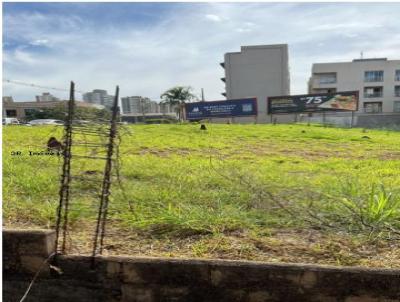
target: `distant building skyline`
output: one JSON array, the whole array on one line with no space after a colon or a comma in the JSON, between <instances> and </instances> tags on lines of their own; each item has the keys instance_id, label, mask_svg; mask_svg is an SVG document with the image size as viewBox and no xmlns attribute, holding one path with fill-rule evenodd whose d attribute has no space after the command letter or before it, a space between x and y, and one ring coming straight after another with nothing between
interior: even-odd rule
<instances>
[{"instance_id":1,"label":"distant building skyline","mask_svg":"<svg viewBox=\"0 0 400 302\"><path fill-rule=\"evenodd\" d=\"M91 104L95 104L104 106L107 108L112 108L114 99L114 95L108 95L108 94L107 90L98 89L94 89L92 92L88 92L83 94L82 97L83 97L83 101Z\"/></svg>"},{"instance_id":2,"label":"distant building skyline","mask_svg":"<svg viewBox=\"0 0 400 302\"><path fill-rule=\"evenodd\" d=\"M147 97L137 96L131 96L127 97L122 97L121 100L122 114L142 114L142 115L154 113L163 113L161 114L173 113L176 111L174 107L163 103L154 101Z\"/></svg>"},{"instance_id":3,"label":"distant building skyline","mask_svg":"<svg viewBox=\"0 0 400 302\"><path fill-rule=\"evenodd\" d=\"M35 97L37 102L45 102L54 101L58 101L61 100L50 93L49 92L45 92L41 94L43 95L38 95Z\"/></svg>"}]
</instances>

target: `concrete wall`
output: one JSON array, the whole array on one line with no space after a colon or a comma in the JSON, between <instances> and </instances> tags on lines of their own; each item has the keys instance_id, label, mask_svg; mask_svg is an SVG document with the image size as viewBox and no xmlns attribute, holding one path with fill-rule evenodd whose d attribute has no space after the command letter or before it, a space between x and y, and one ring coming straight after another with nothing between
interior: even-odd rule
<instances>
[{"instance_id":1,"label":"concrete wall","mask_svg":"<svg viewBox=\"0 0 400 302\"><path fill-rule=\"evenodd\" d=\"M226 53L224 62L227 99L234 99L248 97L257 97L258 107L258 122L265 122L268 120L267 113L267 96L273 96L286 95L290 94L289 68L288 61L288 47L285 43L280 45L241 46L241 52Z\"/></svg>"},{"instance_id":2,"label":"concrete wall","mask_svg":"<svg viewBox=\"0 0 400 302\"><path fill-rule=\"evenodd\" d=\"M400 70L400 60L390 60L386 61L382 60L367 60L365 61L335 63L319 63L313 64L312 71L313 76L310 81L310 86L311 92L316 89L331 88L336 88L336 91L359 91L360 101L359 108L362 112L364 107L363 102L382 102L382 112L393 112L394 108L394 101L400 101L400 97L395 97L394 88L396 85L400 85L400 81L395 81L395 70ZM364 82L364 71L379 71L384 70L384 82ZM330 84L320 84L318 80L314 78L314 74L323 73L331 73L333 72L337 73L337 82ZM372 87L375 86L383 86L383 97L371 98L364 98L364 87Z\"/></svg>"},{"instance_id":3,"label":"concrete wall","mask_svg":"<svg viewBox=\"0 0 400 302\"><path fill-rule=\"evenodd\" d=\"M357 268L340 268L309 265L277 264L237 261L199 260L186 260L124 257L97 257L95 267L91 268L91 258L86 256L58 256L56 265L62 273L57 273L46 266L32 288L26 302L45 302L49 301L68 302L100 302L104 301L117 302L193 301L215 302L220 301L232 301L254 302L267 301L310 302L314 301L339 302L389 302L400 301L400 270L388 270ZM33 274L52 251L54 239L54 232L44 231L28 232L7 230L3 234L4 247L3 302L15 302L19 301L32 278Z\"/></svg>"}]
</instances>

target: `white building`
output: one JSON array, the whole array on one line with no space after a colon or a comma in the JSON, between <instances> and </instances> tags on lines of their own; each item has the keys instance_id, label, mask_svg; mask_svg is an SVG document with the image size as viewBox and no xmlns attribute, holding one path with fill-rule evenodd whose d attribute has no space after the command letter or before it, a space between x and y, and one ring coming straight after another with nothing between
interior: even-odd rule
<instances>
[{"instance_id":1,"label":"white building","mask_svg":"<svg viewBox=\"0 0 400 302\"><path fill-rule=\"evenodd\" d=\"M114 96L110 95L107 94L109 93L105 90L96 89L91 92L86 92L88 93L83 94L83 98L84 102L90 103L93 104L102 105L106 107L107 108L112 108L114 100Z\"/></svg>"},{"instance_id":2,"label":"white building","mask_svg":"<svg viewBox=\"0 0 400 302\"><path fill-rule=\"evenodd\" d=\"M2 99L3 103L14 102L13 97L11 96L3 96Z\"/></svg>"},{"instance_id":3,"label":"white building","mask_svg":"<svg viewBox=\"0 0 400 302\"><path fill-rule=\"evenodd\" d=\"M249 97L257 97L258 114L256 119L247 117L234 118L236 121L251 122L265 122L269 121L267 114L267 97L271 96L290 95L290 83L288 59L288 44L280 44L276 45L242 46L240 52L225 53L224 62L219 64L225 69L225 77L220 79L226 83L226 92L222 93L228 99L235 99Z\"/></svg>"},{"instance_id":4,"label":"white building","mask_svg":"<svg viewBox=\"0 0 400 302\"><path fill-rule=\"evenodd\" d=\"M166 103L159 103L159 112L163 114L176 114L178 109L178 106L171 106L170 104Z\"/></svg>"},{"instance_id":5,"label":"white building","mask_svg":"<svg viewBox=\"0 0 400 302\"><path fill-rule=\"evenodd\" d=\"M376 58L372 59L356 59L351 62L329 63L317 63L312 65L312 75L309 81L309 93L326 93L340 91L359 91L359 112L372 113L377 113L384 112L388 113L395 112L400 112L400 60L388 60L385 58Z\"/></svg>"},{"instance_id":6,"label":"white building","mask_svg":"<svg viewBox=\"0 0 400 302\"><path fill-rule=\"evenodd\" d=\"M43 95L37 96L35 97L37 102L44 102L55 101L59 101L59 99L51 94L47 92L43 93L41 94Z\"/></svg>"},{"instance_id":7,"label":"white building","mask_svg":"<svg viewBox=\"0 0 400 302\"><path fill-rule=\"evenodd\" d=\"M125 114L138 114L159 113L163 113L160 108L160 104L155 101L153 101L146 97L138 96L131 96L129 97L125 97L121 98L122 108L122 113ZM164 113L169 113L170 111L168 110Z\"/></svg>"}]
</instances>

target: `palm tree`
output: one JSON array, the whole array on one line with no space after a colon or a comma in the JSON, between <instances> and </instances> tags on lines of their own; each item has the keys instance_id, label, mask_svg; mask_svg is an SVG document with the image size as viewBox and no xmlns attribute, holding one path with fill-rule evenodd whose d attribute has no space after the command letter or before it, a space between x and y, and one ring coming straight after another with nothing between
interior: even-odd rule
<instances>
[{"instance_id":1,"label":"palm tree","mask_svg":"<svg viewBox=\"0 0 400 302\"><path fill-rule=\"evenodd\" d=\"M192 89L191 87L177 86L168 90L161 95L162 103L168 104L172 107L176 107L178 115L179 121L181 121L183 117L183 109L186 102L190 102L191 100L196 99L195 95L191 93Z\"/></svg>"}]
</instances>

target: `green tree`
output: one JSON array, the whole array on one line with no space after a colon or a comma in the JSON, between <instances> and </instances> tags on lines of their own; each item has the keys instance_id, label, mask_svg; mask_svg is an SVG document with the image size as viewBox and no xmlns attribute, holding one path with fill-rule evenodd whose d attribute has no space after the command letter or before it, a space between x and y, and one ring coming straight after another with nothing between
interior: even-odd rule
<instances>
[{"instance_id":1,"label":"green tree","mask_svg":"<svg viewBox=\"0 0 400 302\"><path fill-rule=\"evenodd\" d=\"M179 120L180 122L183 118L183 114L185 103L197 99L195 95L191 93L193 92L191 87L180 86L176 86L168 90L161 95L162 103L168 104L171 106L176 108Z\"/></svg>"},{"instance_id":2,"label":"green tree","mask_svg":"<svg viewBox=\"0 0 400 302\"><path fill-rule=\"evenodd\" d=\"M52 108L48 108L36 109L27 112L26 116L26 120L28 121L36 119L52 119L65 120L67 112L67 103L61 103ZM86 107L81 107L75 106L75 112L74 119L88 120L101 119L110 119L111 113L109 110Z\"/></svg>"}]
</instances>

